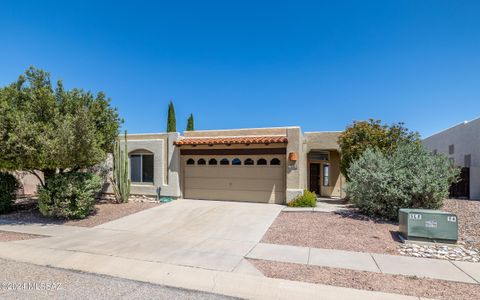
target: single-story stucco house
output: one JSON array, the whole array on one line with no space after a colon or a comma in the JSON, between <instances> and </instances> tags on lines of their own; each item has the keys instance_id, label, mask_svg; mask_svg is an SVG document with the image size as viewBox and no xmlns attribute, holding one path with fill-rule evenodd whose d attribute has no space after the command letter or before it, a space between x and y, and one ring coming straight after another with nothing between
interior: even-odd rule
<instances>
[{"instance_id":1,"label":"single-story stucco house","mask_svg":"<svg viewBox=\"0 0 480 300\"><path fill-rule=\"evenodd\" d=\"M337 140L341 132L310 132L302 133L300 127L280 127L271 128L192 131L186 131L183 136L178 133L136 134L129 134L127 139L130 164L131 193L137 195L158 196L168 196L176 198L242 201L283 204L291 200L305 189L311 190L324 197L343 197L344 178L340 172L340 153Z\"/></svg>"}]
</instances>

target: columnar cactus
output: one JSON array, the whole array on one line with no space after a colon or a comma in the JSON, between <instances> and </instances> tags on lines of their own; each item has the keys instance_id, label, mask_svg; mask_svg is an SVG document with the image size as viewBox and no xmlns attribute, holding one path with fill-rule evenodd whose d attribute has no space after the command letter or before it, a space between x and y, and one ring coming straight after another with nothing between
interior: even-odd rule
<instances>
[{"instance_id":1,"label":"columnar cactus","mask_svg":"<svg viewBox=\"0 0 480 300\"><path fill-rule=\"evenodd\" d=\"M128 160L127 137L127 132L125 131L124 145L124 149L122 152L119 139L115 143L113 154L113 175L111 179L112 184L115 195L116 201L119 203L129 202L128 201L130 194L130 181L128 171Z\"/></svg>"}]
</instances>

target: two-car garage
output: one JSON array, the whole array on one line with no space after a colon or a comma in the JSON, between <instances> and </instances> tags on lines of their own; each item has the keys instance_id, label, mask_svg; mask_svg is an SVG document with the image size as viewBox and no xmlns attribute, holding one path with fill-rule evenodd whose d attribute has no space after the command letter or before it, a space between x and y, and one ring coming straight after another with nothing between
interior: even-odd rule
<instances>
[{"instance_id":1,"label":"two-car garage","mask_svg":"<svg viewBox=\"0 0 480 300\"><path fill-rule=\"evenodd\" d=\"M238 201L269 203L284 203L286 195L286 146L287 140L285 136L263 137L195 138L188 138L178 141L175 145L180 146L181 164L181 183L183 198L190 199Z\"/></svg>"},{"instance_id":2,"label":"two-car garage","mask_svg":"<svg viewBox=\"0 0 480 300\"><path fill-rule=\"evenodd\" d=\"M193 199L226 200L255 202L272 203L283 203L285 198L285 154L280 154L274 155L270 154L256 155L182 155L184 188L184 198Z\"/></svg>"}]
</instances>

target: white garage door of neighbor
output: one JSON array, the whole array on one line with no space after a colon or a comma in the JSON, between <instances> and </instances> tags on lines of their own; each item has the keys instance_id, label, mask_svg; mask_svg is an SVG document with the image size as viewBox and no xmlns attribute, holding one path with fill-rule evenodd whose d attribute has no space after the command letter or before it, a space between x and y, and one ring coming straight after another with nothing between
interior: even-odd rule
<instances>
[{"instance_id":1,"label":"white garage door of neighbor","mask_svg":"<svg viewBox=\"0 0 480 300\"><path fill-rule=\"evenodd\" d=\"M220 200L226 200L270 203L283 203L285 199L285 155L263 155L217 156L183 155L184 177L184 198L191 199Z\"/></svg>"}]
</instances>

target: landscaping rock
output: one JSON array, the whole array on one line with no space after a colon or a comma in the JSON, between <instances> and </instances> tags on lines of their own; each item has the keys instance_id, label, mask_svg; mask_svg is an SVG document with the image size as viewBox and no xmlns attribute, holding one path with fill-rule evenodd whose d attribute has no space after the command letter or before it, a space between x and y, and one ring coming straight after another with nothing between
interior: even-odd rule
<instances>
[{"instance_id":1,"label":"landscaping rock","mask_svg":"<svg viewBox=\"0 0 480 300\"><path fill-rule=\"evenodd\" d=\"M398 252L402 255L412 256L416 257L433 258L451 260L455 261L480 262L480 250L473 248L468 248L464 245L460 244L448 246L444 245L419 245L410 243L407 243L399 245Z\"/></svg>"},{"instance_id":2,"label":"landscaping rock","mask_svg":"<svg viewBox=\"0 0 480 300\"><path fill-rule=\"evenodd\" d=\"M156 198L156 197L149 196L143 195L131 195L129 199L129 202L133 202L150 203L156 203L158 202Z\"/></svg>"}]
</instances>

